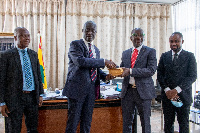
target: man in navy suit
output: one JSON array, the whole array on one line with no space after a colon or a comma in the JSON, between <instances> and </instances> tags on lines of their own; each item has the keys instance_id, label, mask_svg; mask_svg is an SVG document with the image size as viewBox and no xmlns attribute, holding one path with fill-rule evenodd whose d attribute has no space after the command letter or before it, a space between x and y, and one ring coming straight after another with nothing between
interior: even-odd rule
<instances>
[{"instance_id":1,"label":"man in navy suit","mask_svg":"<svg viewBox=\"0 0 200 133\"><path fill-rule=\"evenodd\" d=\"M156 97L155 92L154 83L152 77L156 71L157 65L156 53L155 49L153 49L143 45L144 35L143 30L139 28L136 28L132 30L130 38L133 44L133 47L129 49L124 51L122 54L122 61L120 67L124 67L123 69L124 71L122 75L124 78L122 86L121 99L122 108L123 124L123 133L132 133L132 128L133 118L135 111L135 107L137 107L140 117L142 128L142 132L145 133L151 133L150 117L151 113L151 100Z\"/></svg>"},{"instance_id":2,"label":"man in navy suit","mask_svg":"<svg viewBox=\"0 0 200 133\"><path fill-rule=\"evenodd\" d=\"M100 51L93 43L97 30L96 24L92 21L87 21L84 25L82 30L83 34L83 39L77 40L71 42L68 55L69 59L69 64L67 78L65 86L62 94L68 96L68 118L66 130L66 133L76 133L77 126L80 120L80 133L89 133L90 131L92 116L95 100L95 84L100 82L97 81L98 78L105 80L109 80L113 77L102 72L99 68L103 68L106 66L109 68L114 68L116 67L115 63L109 60L104 59L100 59Z\"/></svg>"},{"instance_id":3,"label":"man in navy suit","mask_svg":"<svg viewBox=\"0 0 200 133\"><path fill-rule=\"evenodd\" d=\"M38 105L41 106L43 101L41 94L43 94L43 88L39 62L38 60L38 56L36 52L32 50L27 48L30 42L30 36L29 32L26 28L22 27L17 27L14 32L14 37L16 44L17 48L11 49L1 53L0 62L0 111L5 118L6 125L8 125L5 132L12 133L20 133L21 131L23 113L25 116L25 121L28 133L37 133L38 119Z\"/></svg>"},{"instance_id":4,"label":"man in navy suit","mask_svg":"<svg viewBox=\"0 0 200 133\"><path fill-rule=\"evenodd\" d=\"M175 32L170 36L169 41L171 50L162 54L159 62L158 69L157 77L158 81L159 82L162 89L162 101L164 117L164 129L165 133L173 133L174 131L174 126L175 116L177 113L177 118L179 125L179 132L182 133L189 133L189 116L190 106L192 102L192 83L196 81L197 75L197 66L195 58L193 53L186 51L182 49L182 45L184 42L182 34L179 32ZM184 104L182 105L183 106L173 105L171 101L176 101L179 100Z\"/></svg>"}]
</instances>

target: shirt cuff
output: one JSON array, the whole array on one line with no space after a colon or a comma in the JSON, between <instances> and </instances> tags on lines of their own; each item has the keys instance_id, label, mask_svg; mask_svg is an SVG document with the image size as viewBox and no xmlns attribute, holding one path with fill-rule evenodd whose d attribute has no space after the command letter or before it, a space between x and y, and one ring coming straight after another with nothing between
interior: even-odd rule
<instances>
[{"instance_id":1,"label":"shirt cuff","mask_svg":"<svg viewBox=\"0 0 200 133\"><path fill-rule=\"evenodd\" d=\"M132 69L130 67L130 74L132 74Z\"/></svg>"},{"instance_id":2,"label":"shirt cuff","mask_svg":"<svg viewBox=\"0 0 200 133\"><path fill-rule=\"evenodd\" d=\"M7 104L4 102L2 103L0 103L0 106L3 106Z\"/></svg>"},{"instance_id":3,"label":"shirt cuff","mask_svg":"<svg viewBox=\"0 0 200 133\"><path fill-rule=\"evenodd\" d=\"M174 89L176 89L179 94L182 90L179 86L178 86Z\"/></svg>"},{"instance_id":4,"label":"shirt cuff","mask_svg":"<svg viewBox=\"0 0 200 133\"><path fill-rule=\"evenodd\" d=\"M172 90L168 87L164 89L165 93L170 90Z\"/></svg>"},{"instance_id":5,"label":"shirt cuff","mask_svg":"<svg viewBox=\"0 0 200 133\"><path fill-rule=\"evenodd\" d=\"M41 97L45 96L43 95L45 94L40 94Z\"/></svg>"}]
</instances>

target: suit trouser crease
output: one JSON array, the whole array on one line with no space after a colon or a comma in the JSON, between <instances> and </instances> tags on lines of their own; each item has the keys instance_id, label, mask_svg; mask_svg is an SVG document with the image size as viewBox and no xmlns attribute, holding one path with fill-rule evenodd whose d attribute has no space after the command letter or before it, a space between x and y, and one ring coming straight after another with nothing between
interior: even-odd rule
<instances>
[{"instance_id":1,"label":"suit trouser crease","mask_svg":"<svg viewBox=\"0 0 200 133\"><path fill-rule=\"evenodd\" d=\"M22 120L23 114L25 118L25 122L27 129L27 133L37 133L38 121L38 105L36 104L35 95L34 97L33 93L25 94L23 92L21 99L21 103L20 107L17 107L16 110L14 110L9 113L9 117L6 117L5 119L5 123L8 125L6 131L8 133L20 133L21 131L22 124Z\"/></svg>"},{"instance_id":2,"label":"suit trouser crease","mask_svg":"<svg viewBox=\"0 0 200 133\"><path fill-rule=\"evenodd\" d=\"M141 122L142 130L143 133L150 133L151 131L150 121L151 111L151 100L143 100L141 99L139 94L137 90L137 88L132 88L128 87L127 90L126 94L122 100L122 107L123 125L123 133L132 133L132 125L134 117L135 109L135 107L137 107L140 117Z\"/></svg>"},{"instance_id":3,"label":"suit trouser crease","mask_svg":"<svg viewBox=\"0 0 200 133\"><path fill-rule=\"evenodd\" d=\"M176 107L169 101L171 100L166 100L168 101L163 101L163 106L164 122L164 131L167 133L173 133L174 131L174 124L176 114L177 116L177 120L179 124L179 132L182 133L189 133L189 117L190 105L184 105L181 107Z\"/></svg>"},{"instance_id":4,"label":"suit trouser crease","mask_svg":"<svg viewBox=\"0 0 200 133\"><path fill-rule=\"evenodd\" d=\"M83 133L89 133L90 131L91 124L93 111L94 106L95 102L95 90L94 92L95 87L93 83L91 89L91 92L88 92L88 94L82 98L78 100L74 99L68 98L68 118L67 122L66 133L76 133L77 127L80 120L80 132Z\"/></svg>"}]
</instances>

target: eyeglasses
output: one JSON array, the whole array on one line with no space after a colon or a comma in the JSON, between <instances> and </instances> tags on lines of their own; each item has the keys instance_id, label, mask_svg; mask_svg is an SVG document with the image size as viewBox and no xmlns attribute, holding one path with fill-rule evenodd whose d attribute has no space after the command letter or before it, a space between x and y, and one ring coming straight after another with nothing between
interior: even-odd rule
<instances>
[{"instance_id":1,"label":"eyeglasses","mask_svg":"<svg viewBox=\"0 0 200 133\"><path fill-rule=\"evenodd\" d=\"M131 35L134 37L144 37L145 35L146 34L141 34L139 35L135 33Z\"/></svg>"},{"instance_id":2,"label":"eyeglasses","mask_svg":"<svg viewBox=\"0 0 200 133\"><path fill-rule=\"evenodd\" d=\"M170 43L179 43L181 41L175 40L170 40Z\"/></svg>"}]
</instances>

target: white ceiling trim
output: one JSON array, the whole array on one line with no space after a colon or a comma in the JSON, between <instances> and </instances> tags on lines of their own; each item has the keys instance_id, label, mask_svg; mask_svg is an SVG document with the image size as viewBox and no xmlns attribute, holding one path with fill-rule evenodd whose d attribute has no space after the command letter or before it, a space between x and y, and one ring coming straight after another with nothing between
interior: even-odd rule
<instances>
[{"instance_id":1,"label":"white ceiling trim","mask_svg":"<svg viewBox=\"0 0 200 133\"><path fill-rule=\"evenodd\" d=\"M181 0L87 0L90 1L99 1L110 2L114 2L129 3L139 3L154 4L173 4Z\"/></svg>"}]
</instances>

